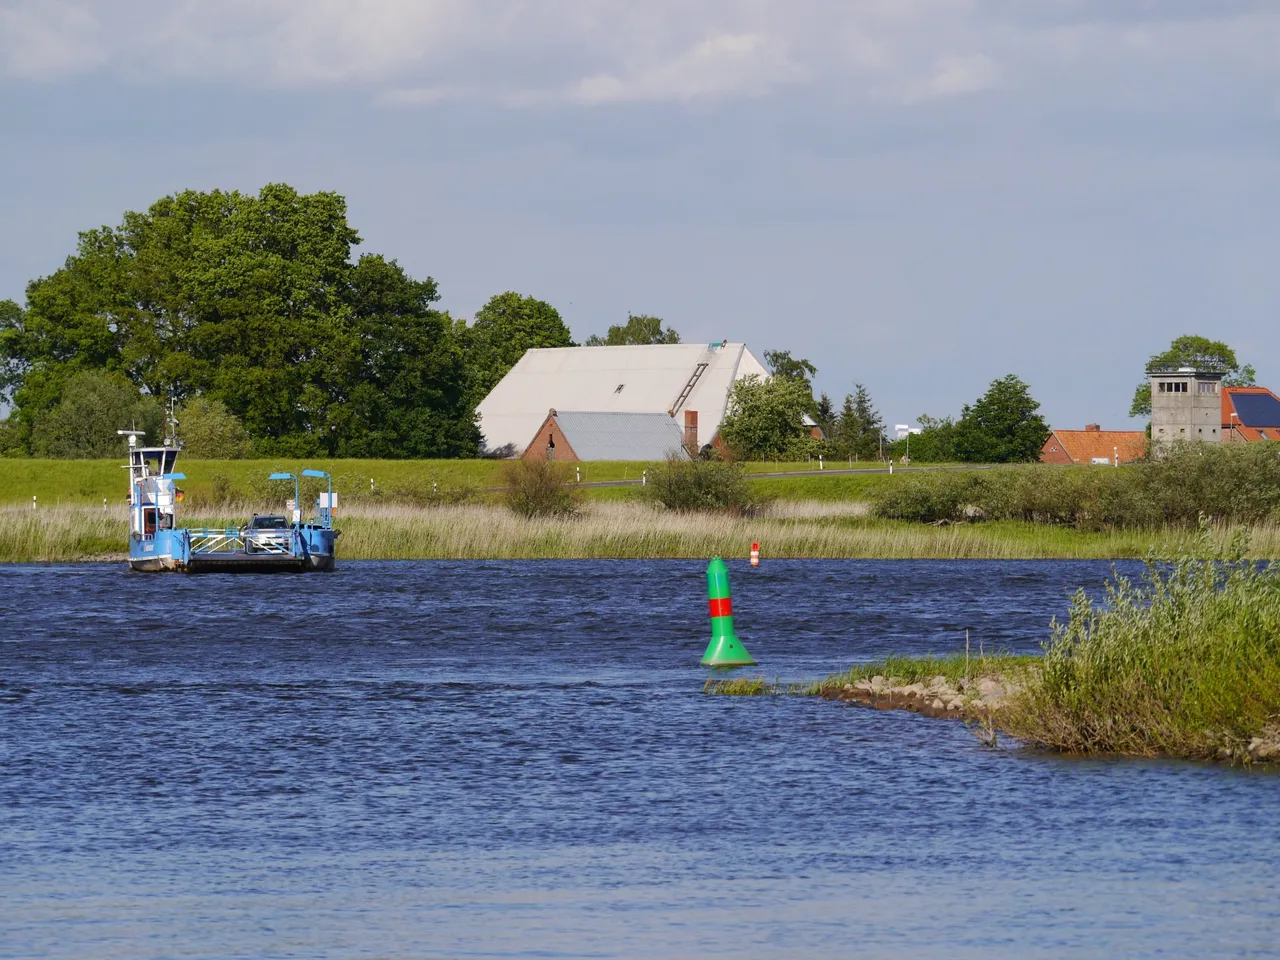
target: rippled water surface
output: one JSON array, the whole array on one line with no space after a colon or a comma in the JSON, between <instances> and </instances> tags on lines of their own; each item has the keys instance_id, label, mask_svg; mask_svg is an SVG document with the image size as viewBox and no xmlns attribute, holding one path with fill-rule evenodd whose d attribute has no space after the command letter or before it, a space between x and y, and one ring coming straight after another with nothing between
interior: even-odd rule
<instances>
[{"instance_id":1,"label":"rippled water surface","mask_svg":"<svg viewBox=\"0 0 1280 960\"><path fill-rule=\"evenodd\" d=\"M114 565L0 568L0 957L563 957L1280 957L1280 776L1189 763L1073 760L982 746L961 724L800 698L717 699L700 694L707 624L701 563L623 562L345 563L331 576L133 576ZM967 627L974 646L1034 651L1075 587L1100 588L1109 566L1076 562L767 562L758 572L732 565L739 632L768 677L813 678L886 653L962 650Z\"/></svg>"}]
</instances>

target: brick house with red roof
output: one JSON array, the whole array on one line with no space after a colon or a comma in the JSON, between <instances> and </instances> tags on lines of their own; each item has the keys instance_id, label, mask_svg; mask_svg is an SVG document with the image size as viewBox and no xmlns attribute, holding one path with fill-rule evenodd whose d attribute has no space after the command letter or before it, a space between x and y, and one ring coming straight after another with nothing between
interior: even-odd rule
<instances>
[{"instance_id":1,"label":"brick house with red roof","mask_svg":"<svg viewBox=\"0 0 1280 960\"><path fill-rule=\"evenodd\" d=\"M1225 443L1280 440L1280 397L1265 387L1228 386L1221 389L1221 439Z\"/></svg>"},{"instance_id":2,"label":"brick house with red roof","mask_svg":"<svg viewBox=\"0 0 1280 960\"><path fill-rule=\"evenodd\" d=\"M1102 430L1099 424L1089 424L1082 430L1053 430L1041 449L1040 462L1063 465L1099 463L1125 463L1140 459L1146 455L1148 439L1144 431Z\"/></svg>"}]
</instances>

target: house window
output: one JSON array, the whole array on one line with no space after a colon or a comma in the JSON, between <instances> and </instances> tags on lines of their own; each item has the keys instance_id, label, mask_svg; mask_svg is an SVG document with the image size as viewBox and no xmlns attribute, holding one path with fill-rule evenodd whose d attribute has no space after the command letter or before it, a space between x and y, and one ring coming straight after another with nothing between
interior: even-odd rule
<instances>
[{"instance_id":1,"label":"house window","mask_svg":"<svg viewBox=\"0 0 1280 960\"><path fill-rule=\"evenodd\" d=\"M1214 382L1198 382L1198 392L1204 394L1212 394L1217 393L1217 384Z\"/></svg>"}]
</instances>

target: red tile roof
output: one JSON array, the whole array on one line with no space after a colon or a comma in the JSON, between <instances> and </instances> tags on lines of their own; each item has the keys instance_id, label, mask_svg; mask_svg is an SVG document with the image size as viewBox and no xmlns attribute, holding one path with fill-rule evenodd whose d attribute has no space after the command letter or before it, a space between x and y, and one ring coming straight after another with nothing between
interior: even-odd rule
<instances>
[{"instance_id":1,"label":"red tile roof","mask_svg":"<svg viewBox=\"0 0 1280 960\"><path fill-rule=\"evenodd\" d=\"M1232 386L1222 388L1222 436L1227 442L1240 441L1253 442L1263 440L1280 440L1280 426L1246 426L1239 416L1231 416L1238 413L1234 397L1244 395L1265 396L1280 401L1272 391L1264 387L1246 387Z\"/></svg>"},{"instance_id":2,"label":"red tile roof","mask_svg":"<svg viewBox=\"0 0 1280 960\"><path fill-rule=\"evenodd\" d=\"M1147 442L1146 431L1060 430L1052 431L1042 451L1041 459L1047 462L1053 462L1055 454L1064 453L1073 463L1089 463L1095 458L1111 460L1117 453L1121 464L1145 457Z\"/></svg>"}]
</instances>

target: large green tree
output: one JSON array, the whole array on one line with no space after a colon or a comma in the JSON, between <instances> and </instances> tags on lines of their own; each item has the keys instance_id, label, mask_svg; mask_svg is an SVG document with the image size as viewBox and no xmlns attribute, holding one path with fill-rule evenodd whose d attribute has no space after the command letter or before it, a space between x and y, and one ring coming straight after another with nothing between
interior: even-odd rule
<instances>
[{"instance_id":1,"label":"large green tree","mask_svg":"<svg viewBox=\"0 0 1280 960\"><path fill-rule=\"evenodd\" d=\"M509 291L494 296L477 312L470 327L458 324L458 331L465 343L470 374L470 395L473 403L479 403L529 349L575 346L570 333L555 307L544 301Z\"/></svg>"},{"instance_id":2,"label":"large green tree","mask_svg":"<svg viewBox=\"0 0 1280 960\"><path fill-rule=\"evenodd\" d=\"M362 256L350 274L351 321L358 345L349 382L354 385L344 394L339 455L369 457L453 457L474 455L481 438L467 394L467 373L463 350L449 315L432 307L439 297L435 280L414 281L395 261L378 256Z\"/></svg>"},{"instance_id":3,"label":"large green tree","mask_svg":"<svg viewBox=\"0 0 1280 960\"><path fill-rule=\"evenodd\" d=\"M127 212L119 226L86 231L61 269L28 285L26 311L0 310L0 388L11 392L19 434L29 446L36 420L59 404L64 387L78 371L93 370L122 374L143 394L185 401L199 396L223 404L244 427L259 454L301 455L375 449L383 456L455 455L474 451L475 430L458 346L449 319L428 306L436 296L434 281L414 281L382 257L353 264L350 253L360 238L347 221L345 200L335 193L302 194L285 184L270 184L256 194L186 191L160 200L144 212ZM364 402L371 389L382 402Z\"/></svg>"},{"instance_id":4,"label":"large green tree","mask_svg":"<svg viewBox=\"0 0 1280 960\"><path fill-rule=\"evenodd\" d=\"M729 408L720 430L721 439L734 454L744 459L785 459L809 434L802 421L814 400L805 382L797 378L776 376L765 379L753 374L737 380L730 394Z\"/></svg>"},{"instance_id":5,"label":"large green tree","mask_svg":"<svg viewBox=\"0 0 1280 960\"><path fill-rule=\"evenodd\" d=\"M790 351L780 350L766 350L764 354L766 362L772 372L774 379L787 379L802 383L809 396L804 413L815 419L819 416L818 401L814 398L812 379L817 373L817 367L805 358L793 358Z\"/></svg>"},{"instance_id":6,"label":"large green tree","mask_svg":"<svg viewBox=\"0 0 1280 960\"><path fill-rule=\"evenodd\" d=\"M160 403L152 397L144 395L119 372L84 370L69 376L56 406L43 411L32 426L31 447L35 456L59 458L102 458L122 456L125 446L116 430L126 428L145 431L147 442L157 443L161 439L163 415Z\"/></svg>"},{"instance_id":7,"label":"large green tree","mask_svg":"<svg viewBox=\"0 0 1280 960\"><path fill-rule=\"evenodd\" d=\"M1148 367L1190 367L1217 369L1224 374L1223 381L1224 385L1251 386L1255 384L1256 371L1248 364L1240 364L1233 349L1225 343L1198 336L1187 335L1174 339L1168 349L1150 358ZM1129 416L1134 417L1149 417L1151 413L1151 386L1149 380L1145 380L1135 388Z\"/></svg>"},{"instance_id":8,"label":"large green tree","mask_svg":"<svg viewBox=\"0 0 1280 960\"><path fill-rule=\"evenodd\" d=\"M880 448L883 430L883 420L874 406L868 389L863 384L857 383L854 394L845 396L842 408L831 437L838 452L843 456L855 455L861 458L869 458L878 454Z\"/></svg>"},{"instance_id":9,"label":"large green tree","mask_svg":"<svg viewBox=\"0 0 1280 960\"><path fill-rule=\"evenodd\" d=\"M20 305L12 300L0 300L0 401L9 401L14 388L20 384L27 370L27 366L21 357L21 347L25 332L25 312Z\"/></svg>"},{"instance_id":10,"label":"large green tree","mask_svg":"<svg viewBox=\"0 0 1280 960\"><path fill-rule=\"evenodd\" d=\"M952 417L933 417L923 413L917 420L922 433L911 438L909 443L911 460L916 462L938 463L958 460L955 447L955 423ZM900 445L904 454L908 445L905 439L894 443L894 455L899 455L898 449Z\"/></svg>"},{"instance_id":11,"label":"large green tree","mask_svg":"<svg viewBox=\"0 0 1280 960\"><path fill-rule=\"evenodd\" d=\"M1027 462L1037 460L1050 431L1044 419L1038 412L1040 404L1031 397L1028 385L1012 374L992 381L986 393L971 406L967 404L954 428L954 447L957 457L964 462Z\"/></svg>"},{"instance_id":12,"label":"large green tree","mask_svg":"<svg viewBox=\"0 0 1280 960\"><path fill-rule=\"evenodd\" d=\"M610 326L605 336L593 335L584 342L586 346L619 345L677 344L681 341L679 333L670 328L664 328L662 318L649 315L634 315L629 313L626 324Z\"/></svg>"}]
</instances>

